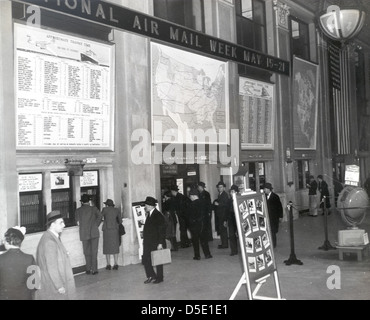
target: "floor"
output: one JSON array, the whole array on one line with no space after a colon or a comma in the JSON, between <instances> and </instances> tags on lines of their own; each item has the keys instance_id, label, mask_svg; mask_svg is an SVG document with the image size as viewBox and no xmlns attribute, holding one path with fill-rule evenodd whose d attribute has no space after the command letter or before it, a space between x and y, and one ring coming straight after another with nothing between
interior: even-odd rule
<instances>
[{"instance_id":1,"label":"floor","mask_svg":"<svg viewBox=\"0 0 370 320\"><path fill-rule=\"evenodd\" d=\"M100 270L99 274L95 276L81 275L76 276L77 295L78 299L89 300L229 300L243 273L241 255L230 257L230 251L217 249L219 240L214 239L210 244L213 259L207 260L193 261L193 248L182 249L172 254L172 264L164 266L165 278L164 282L160 284L144 284L145 276L144 269L141 264L122 267L117 271ZM298 220L294 221L295 251L297 258L303 262L302 266L285 266L284 261L288 259L291 254L289 224L282 222L278 236L278 245L275 251L275 256L282 298L289 300L370 300L370 258L366 257L362 262L358 262L356 255L348 255L340 262L337 250L324 251L317 249L325 243L324 216L313 218L303 214ZM337 232L345 228L339 213L335 212L328 217L328 240L333 247L337 240ZM276 291L273 279L271 277L258 293L268 297L276 297ZM335 283L340 289L329 290L328 285L333 283L333 272L327 269L334 265L340 276ZM248 296L244 284L236 295L235 300L246 300ZM369 214L360 228L370 231L370 216Z\"/></svg>"}]
</instances>

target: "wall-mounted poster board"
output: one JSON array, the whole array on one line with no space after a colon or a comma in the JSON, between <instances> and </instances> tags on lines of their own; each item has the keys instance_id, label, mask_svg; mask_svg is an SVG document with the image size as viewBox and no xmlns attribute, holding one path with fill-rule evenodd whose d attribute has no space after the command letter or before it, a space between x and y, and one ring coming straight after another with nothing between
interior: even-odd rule
<instances>
[{"instance_id":1,"label":"wall-mounted poster board","mask_svg":"<svg viewBox=\"0 0 370 320\"><path fill-rule=\"evenodd\" d=\"M17 114L16 126L17 130L17 150L59 150L60 148L110 151L114 149L114 45L93 41L67 34L20 24L14 24L15 45L15 103Z\"/></svg>"},{"instance_id":2,"label":"wall-mounted poster board","mask_svg":"<svg viewBox=\"0 0 370 320\"><path fill-rule=\"evenodd\" d=\"M236 296L242 285L245 284L247 288L248 298L251 300L269 300L276 299L281 300L280 288L276 264L273 249L270 225L266 199L264 195L251 192L250 193L241 195L233 195L233 203L241 249L244 272L230 299L233 300ZM258 292L261 288L272 276L274 278L277 296L276 298L257 296ZM255 287L252 293L253 286Z\"/></svg>"},{"instance_id":3,"label":"wall-mounted poster board","mask_svg":"<svg viewBox=\"0 0 370 320\"><path fill-rule=\"evenodd\" d=\"M241 134L241 150L254 150L258 149L265 150L274 150L275 100L275 96L274 92L275 88L273 84L266 83L247 78L239 77L240 122Z\"/></svg>"}]
</instances>

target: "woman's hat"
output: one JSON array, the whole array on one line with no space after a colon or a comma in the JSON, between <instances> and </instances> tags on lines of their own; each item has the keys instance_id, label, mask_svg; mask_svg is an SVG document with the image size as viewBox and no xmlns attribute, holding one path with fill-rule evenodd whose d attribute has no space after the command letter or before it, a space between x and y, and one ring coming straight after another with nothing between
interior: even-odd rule
<instances>
[{"instance_id":1,"label":"woman's hat","mask_svg":"<svg viewBox=\"0 0 370 320\"><path fill-rule=\"evenodd\" d=\"M173 191L179 191L179 189L177 185L174 185L170 187L170 190Z\"/></svg>"},{"instance_id":2,"label":"woman's hat","mask_svg":"<svg viewBox=\"0 0 370 320\"><path fill-rule=\"evenodd\" d=\"M22 242L26 233L26 229L25 227L21 227L17 226L15 227L9 228L5 234L5 237L8 237L12 235L17 237Z\"/></svg>"},{"instance_id":3,"label":"woman's hat","mask_svg":"<svg viewBox=\"0 0 370 320\"><path fill-rule=\"evenodd\" d=\"M105 205L113 207L115 206L113 200L109 199L107 199L106 202L104 202Z\"/></svg>"},{"instance_id":4,"label":"woman's hat","mask_svg":"<svg viewBox=\"0 0 370 320\"><path fill-rule=\"evenodd\" d=\"M158 201L152 197L147 197L145 201L145 204L148 205L155 207Z\"/></svg>"},{"instance_id":5,"label":"woman's hat","mask_svg":"<svg viewBox=\"0 0 370 320\"><path fill-rule=\"evenodd\" d=\"M199 196L199 191L198 190L193 188L193 189L190 190L189 195L189 196L193 196L191 195L195 196Z\"/></svg>"},{"instance_id":6,"label":"woman's hat","mask_svg":"<svg viewBox=\"0 0 370 320\"><path fill-rule=\"evenodd\" d=\"M45 224L49 225L55 221L59 219L62 219L63 217L60 211L58 210L54 210L56 211L51 211L51 212L47 214L47 223Z\"/></svg>"},{"instance_id":7,"label":"woman's hat","mask_svg":"<svg viewBox=\"0 0 370 320\"><path fill-rule=\"evenodd\" d=\"M230 189L231 192L232 190L236 192L237 193L239 193L239 187L235 185L232 185Z\"/></svg>"}]
</instances>

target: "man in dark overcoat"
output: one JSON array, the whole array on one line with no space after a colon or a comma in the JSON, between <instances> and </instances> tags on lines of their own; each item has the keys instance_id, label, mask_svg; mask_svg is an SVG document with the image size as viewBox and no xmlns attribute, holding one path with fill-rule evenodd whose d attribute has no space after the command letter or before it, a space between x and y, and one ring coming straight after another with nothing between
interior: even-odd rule
<instances>
[{"instance_id":1,"label":"man in dark overcoat","mask_svg":"<svg viewBox=\"0 0 370 320\"><path fill-rule=\"evenodd\" d=\"M269 216L271 231L273 246L275 249L277 245L277 234L279 230L279 225L280 221L283 217L283 210L281 202L279 196L275 193L273 192L273 188L271 183L266 183L264 187L264 192L266 197Z\"/></svg>"},{"instance_id":2,"label":"man in dark overcoat","mask_svg":"<svg viewBox=\"0 0 370 320\"><path fill-rule=\"evenodd\" d=\"M208 214L206 210L207 209L205 203L199 199L199 193L197 189L193 189L189 191L189 196L192 202L189 205L187 209L187 214L189 218L189 228L191 232L191 235L194 252L194 260L200 260L200 244L206 259L212 258L209 247L208 243L206 227L207 218Z\"/></svg>"},{"instance_id":3,"label":"man in dark overcoat","mask_svg":"<svg viewBox=\"0 0 370 320\"><path fill-rule=\"evenodd\" d=\"M219 194L217 200L214 201L214 208L218 223L218 230L221 240L221 244L217 247L220 249L228 249L228 236L227 229L228 211L230 206L229 201L229 197L226 191L226 184L220 181L216 186L218 190Z\"/></svg>"},{"instance_id":4,"label":"man in dark overcoat","mask_svg":"<svg viewBox=\"0 0 370 320\"><path fill-rule=\"evenodd\" d=\"M82 206L76 210L76 220L79 227L80 240L82 241L83 247L83 251L85 256L86 264L86 273L96 275L98 272L98 264L97 260L99 240L100 236L99 227L102 221L102 215L98 208L94 206L90 206L90 198L87 194L83 194L81 198Z\"/></svg>"},{"instance_id":5,"label":"man in dark overcoat","mask_svg":"<svg viewBox=\"0 0 370 320\"><path fill-rule=\"evenodd\" d=\"M330 199L329 188L327 183L324 179L322 175L319 175L318 178L318 189L320 193L320 207L322 210L322 215L324 215L324 205L326 209L327 209L331 208ZM331 212L329 210L328 214L330 215Z\"/></svg>"},{"instance_id":6,"label":"man in dark overcoat","mask_svg":"<svg viewBox=\"0 0 370 320\"><path fill-rule=\"evenodd\" d=\"M152 265L151 252L157 250L161 250L166 248L166 226L165 219L161 212L156 209L157 200L151 197L147 197L145 203L145 209L147 216L144 227L143 234L143 253L142 262L144 266L147 278L144 283L148 284L152 282L157 284L163 282L164 278L163 273L163 265L158 265L155 272Z\"/></svg>"},{"instance_id":7,"label":"man in dark overcoat","mask_svg":"<svg viewBox=\"0 0 370 320\"><path fill-rule=\"evenodd\" d=\"M212 223L211 225L212 217L212 204L211 197L209 192L205 190L207 185L203 182L199 182L198 187L197 186L199 193L199 199L203 201L205 206L205 209L207 214L205 222L205 232L207 233L207 237L208 241L212 241L213 240L212 229Z\"/></svg>"},{"instance_id":8,"label":"man in dark overcoat","mask_svg":"<svg viewBox=\"0 0 370 320\"><path fill-rule=\"evenodd\" d=\"M186 208L189 203L190 203L190 199L188 198L184 195L179 192L179 190L178 186L174 185L175 186L171 186L171 191L173 198L173 202L177 217L178 217L180 233L180 238L181 246L182 248L186 248L190 247L190 240L189 240L187 232L188 228L188 218L186 215Z\"/></svg>"}]
</instances>

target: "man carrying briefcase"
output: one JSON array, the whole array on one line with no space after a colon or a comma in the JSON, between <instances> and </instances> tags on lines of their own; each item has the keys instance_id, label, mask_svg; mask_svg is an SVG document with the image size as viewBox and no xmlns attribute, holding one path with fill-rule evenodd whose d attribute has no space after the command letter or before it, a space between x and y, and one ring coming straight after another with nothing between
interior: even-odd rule
<instances>
[{"instance_id":1,"label":"man carrying briefcase","mask_svg":"<svg viewBox=\"0 0 370 320\"><path fill-rule=\"evenodd\" d=\"M166 248L166 243L165 239L166 233L166 226L165 219L161 212L156 209L156 205L157 201L151 197L147 197L145 203L145 210L147 214L146 222L145 222L143 234L143 253L142 262L145 268L147 279L144 283L147 284L152 283L160 283L164 281L163 274L163 265L158 265L156 268L157 274L154 270L152 263L151 252L157 250L161 250Z\"/></svg>"}]
</instances>

